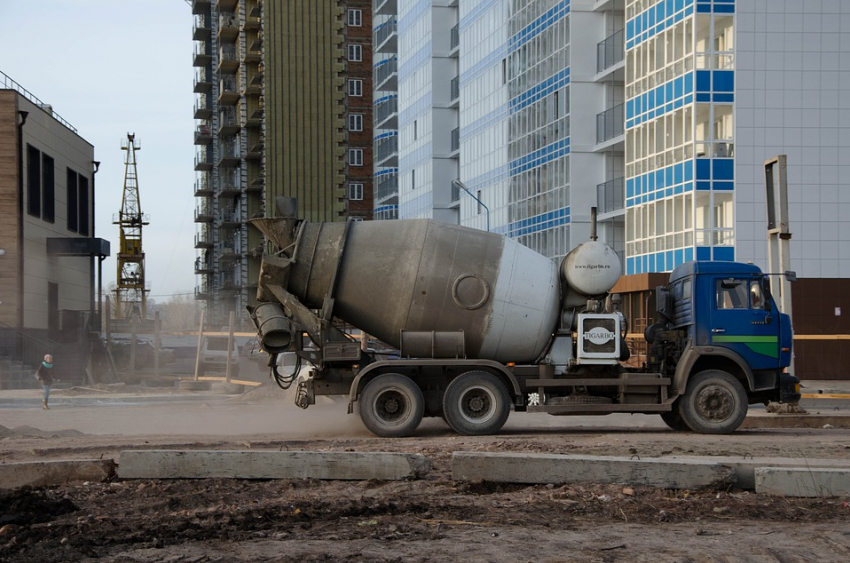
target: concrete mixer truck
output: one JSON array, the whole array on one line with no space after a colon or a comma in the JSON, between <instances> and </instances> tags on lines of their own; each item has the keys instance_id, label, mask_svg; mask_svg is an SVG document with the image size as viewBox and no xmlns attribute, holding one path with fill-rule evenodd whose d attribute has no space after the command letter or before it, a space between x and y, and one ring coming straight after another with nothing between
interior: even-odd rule
<instances>
[{"instance_id":1,"label":"concrete mixer truck","mask_svg":"<svg viewBox=\"0 0 850 563\"><path fill-rule=\"evenodd\" d=\"M306 409L320 395L347 395L350 415L356 410L367 429L380 437L410 436L425 417L441 417L457 432L468 436L498 433L512 410L563 415L625 413L655 413L673 430L723 434L733 432L744 420L749 404L799 401L799 380L784 371L791 359L792 332L789 317L779 312L770 293L769 279L754 265L726 262L688 262L673 270L668 286L657 288L658 321L644 331L648 346L647 360L639 367L625 365L627 318L618 310L619 296L608 293L622 275L619 257L609 246L593 239L574 248L558 267L549 259L501 235L430 220L311 223L288 217L254 220L275 249L263 257L258 285L258 305L250 310L276 379L283 387L296 384L295 403ZM297 360L293 373L280 373L276 356L293 352ZM374 352L357 334L372 336L392 349L391 355ZM312 367L298 375L303 361Z\"/></svg>"}]
</instances>

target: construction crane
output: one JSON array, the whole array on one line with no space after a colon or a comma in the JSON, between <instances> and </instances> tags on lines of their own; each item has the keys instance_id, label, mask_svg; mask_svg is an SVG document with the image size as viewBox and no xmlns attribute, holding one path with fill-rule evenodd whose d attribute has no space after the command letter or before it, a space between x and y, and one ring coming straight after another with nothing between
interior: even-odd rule
<instances>
[{"instance_id":1,"label":"construction crane","mask_svg":"<svg viewBox=\"0 0 850 563\"><path fill-rule=\"evenodd\" d=\"M127 139L121 141L121 149L126 151L125 162L125 176L121 209L112 222L120 227L120 244L117 259L117 277L115 318L129 320L136 316L142 321L146 320L146 298L144 256L142 241L142 227L149 224L148 218L141 211L137 176L136 151L141 149L140 143L135 138L135 134L127 133Z\"/></svg>"}]
</instances>

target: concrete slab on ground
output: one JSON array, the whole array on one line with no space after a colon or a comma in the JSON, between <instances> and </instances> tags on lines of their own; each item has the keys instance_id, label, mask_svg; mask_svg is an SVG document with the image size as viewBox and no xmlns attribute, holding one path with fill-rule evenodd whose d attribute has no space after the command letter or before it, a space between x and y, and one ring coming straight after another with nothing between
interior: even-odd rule
<instances>
[{"instance_id":1,"label":"concrete slab on ground","mask_svg":"<svg viewBox=\"0 0 850 563\"><path fill-rule=\"evenodd\" d=\"M701 457L687 456L669 456L661 459L682 462L705 461L706 459L733 468L737 479L736 486L742 489L751 490L756 490L756 478L755 473L757 469L768 467L792 469L796 471L807 471L811 469L843 469L850 466L850 461L843 459L805 459L786 457L744 457L722 456Z\"/></svg>"},{"instance_id":2,"label":"concrete slab on ground","mask_svg":"<svg viewBox=\"0 0 850 563\"><path fill-rule=\"evenodd\" d=\"M755 469L755 493L779 495L789 497L827 497L846 496L850 495L850 469L844 468L801 468L764 467Z\"/></svg>"},{"instance_id":3,"label":"concrete slab on ground","mask_svg":"<svg viewBox=\"0 0 850 563\"><path fill-rule=\"evenodd\" d=\"M691 489L733 484L736 478L734 469L713 461L671 461L657 458L649 459L570 455L454 452L452 462L452 479L463 481L484 481L541 484L595 483L604 484L624 484L681 489Z\"/></svg>"},{"instance_id":4,"label":"concrete slab on ground","mask_svg":"<svg viewBox=\"0 0 850 563\"><path fill-rule=\"evenodd\" d=\"M111 478L115 475L115 463L112 459L72 460L5 463L0 465L0 489L13 489L25 486L39 487L48 486L84 481L104 482Z\"/></svg>"},{"instance_id":5,"label":"concrete slab on ground","mask_svg":"<svg viewBox=\"0 0 850 563\"><path fill-rule=\"evenodd\" d=\"M429 458L418 454L371 452L246 451L198 450L146 450L120 452L118 475L122 479L141 478L148 479L191 478L293 479L306 478L329 480L397 480L420 478L429 472L431 464Z\"/></svg>"}]
</instances>

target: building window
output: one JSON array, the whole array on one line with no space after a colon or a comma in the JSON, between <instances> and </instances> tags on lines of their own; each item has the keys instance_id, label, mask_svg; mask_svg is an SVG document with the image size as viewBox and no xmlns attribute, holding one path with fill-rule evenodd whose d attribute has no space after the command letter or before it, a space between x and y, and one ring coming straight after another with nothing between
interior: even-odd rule
<instances>
[{"instance_id":1,"label":"building window","mask_svg":"<svg viewBox=\"0 0 850 563\"><path fill-rule=\"evenodd\" d=\"M348 191L348 200L358 201L363 200L364 183L350 183Z\"/></svg>"},{"instance_id":2,"label":"building window","mask_svg":"<svg viewBox=\"0 0 850 563\"><path fill-rule=\"evenodd\" d=\"M413 136L414 140L418 140L418 121L414 119L413 126Z\"/></svg>"},{"instance_id":3,"label":"building window","mask_svg":"<svg viewBox=\"0 0 850 563\"><path fill-rule=\"evenodd\" d=\"M79 228L79 234L85 236L89 236L89 179L81 174L78 177L78 184Z\"/></svg>"},{"instance_id":4,"label":"building window","mask_svg":"<svg viewBox=\"0 0 850 563\"><path fill-rule=\"evenodd\" d=\"M363 114L349 114L348 119L348 127L349 131L354 131L356 132L363 131Z\"/></svg>"},{"instance_id":5,"label":"building window","mask_svg":"<svg viewBox=\"0 0 850 563\"><path fill-rule=\"evenodd\" d=\"M348 9L348 26L354 27L358 27L362 26L362 10L358 9Z\"/></svg>"},{"instance_id":6,"label":"building window","mask_svg":"<svg viewBox=\"0 0 850 563\"><path fill-rule=\"evenodd\" d=\"M363 80L359 79L349 79L348 82L348 96L356 96L358 97L363 95Z\"/></svg>"},{"instance_id":7,"label":"building window","mask_svg":"<svg viewBox=\"0 0 850 563\"><path fill-rule=\"evenodd\" d=\"M55 187L54 158L42 153L42 219L52 224L55 219Z\"/></svg>"},{"instance_id":8,"label":"building window","mask_svg":"<svg viewBox=\"0 0 850 563\"><path fill-rule=\"evenodd\" d=\"M357 148L349 149L348 155L348 164L351 166L363 166L363 153L364 153L363 149Z\"/></svg>"},{"instance_id":9,"label":"building window","mask_svg":"<svg viewBox=\"0 0 850 563\"><path fill-rule=\"evenodd\" d=\"M67 167L67 181L66 185L67 193L67 229L72 232L78 232L79 227L78 202L78 176L76 172Z\"/></svg>"},{"instance_id":10,"label":"building window","mask_svg":"<svg viewBox=\"0 0 850 563\"><path fill-rule=\"evenodd\" d=\"M415 169L414 169L412 170L411 171L411 189L415 189L416 187L416 180Z\"/></svg>"},{"instance_id":11,"label":"building window","mask_svg":"<svg viewBox=\"0 0 850 563\"><path fill-rule=\"evenodd\" d=\"M358 44L348 44L348 60L352 62L358 62L362 61L362 45Z\"/></svg>"},{"instance_id":12,"label":"building window","mask_svg":"<svg viewBox=\"0 0 850 563\"><path fill-rule=\"evenodd\" d=\"M41 217L41 154L39 150L28 144L27 147L27 213L36 217Z\"/></svg>"}]
</instances>

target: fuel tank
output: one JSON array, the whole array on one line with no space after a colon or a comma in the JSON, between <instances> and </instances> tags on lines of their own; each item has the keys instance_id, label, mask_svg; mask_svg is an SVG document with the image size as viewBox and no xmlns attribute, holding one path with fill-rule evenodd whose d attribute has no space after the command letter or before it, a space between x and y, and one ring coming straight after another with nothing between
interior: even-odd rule
<instances>
[{"instance_id":1,"label":"fuel tank","mask_svg":"<svg viewBox=\"0 0 850 563\"><path fill-rule=\"evenodd\" d=\"M543 354L558 322L560 304L558 270L551 260L501 235L424 219L352 222L343 243L346 225L342 223L302 223L293 249L287 290L310 308L321 308L334 283L333 274L338 260L339 268L333 292L335 316L398 348L402 331L464 331L467 356L506 362L533 362Z\"/></svg>"}]
</instances>

